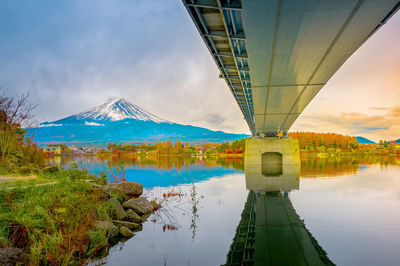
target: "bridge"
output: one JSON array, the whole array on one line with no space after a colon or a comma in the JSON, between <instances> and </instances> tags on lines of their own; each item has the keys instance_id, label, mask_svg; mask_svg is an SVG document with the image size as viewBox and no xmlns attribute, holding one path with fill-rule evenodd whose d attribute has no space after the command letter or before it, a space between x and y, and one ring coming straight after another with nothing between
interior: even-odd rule
<instances>
[{"instance_id":1,"label":"bridge","mask_svg":"<svg viewBox=\"0 0 400 266\"><path fill-rule=\"evenodd\" d=\"M182 0L185 6L215 62L220 71L220 77L225 80L243 114L253 136L257 138L276 137L280 131L284 136L304 109L346 60L400 8L400 2L396 0L304 0L300 1L290 0ZM297 144L292 141L289 146L293 147ZM283 148L287 144L278 144Z\"/></svg>"},{"instance_id":2,"label":"bridge","mask_svg":"<svg viewBox=\"0 0 400 266\"><path fill-rule=\"evenodd\" d=\"M248 197L242 213L241 218L227 256L226 262L225 266L244 265L334 265L324 250L319 244L317 240L306 227L303 220L296 212L289 197L290 191L299 189L299 179L300 175L299 168L294 165L284 165L282 173L278 174L268 173L259 174L251 168L245 170L246 180L246 187L249 191Z\"/></svg>"},{"instance_id":3,"label":"bridge","mask_svg":"<svg viewBox=\"0 0 400 266\"><path fill-rule=\"evenodd\" d=\"M224 78L239 106L253 135L258 136L275 136L278 131L286 132L309 103L345 61L400 8L399 0L342 0L338 1L322 0L305 0L301 1L283 0L183 0L184 4L195 24L220 71L220 77Z\"/></svg>"}]
</instances>

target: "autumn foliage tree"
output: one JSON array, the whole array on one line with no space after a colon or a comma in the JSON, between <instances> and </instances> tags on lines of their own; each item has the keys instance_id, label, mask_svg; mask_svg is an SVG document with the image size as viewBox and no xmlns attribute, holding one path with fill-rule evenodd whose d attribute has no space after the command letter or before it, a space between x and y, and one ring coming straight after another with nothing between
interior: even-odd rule
<instances>
[{"instance_id":1,"label":"autumn foliage tree","mask_svg":"<svg viewBox=\"0 0 400 266\"><path fill-rule=\"evenodd\" d=\"M347 136L339 134L331 133L325 133L303 132L291 132L293 133L288 133L289 137L293 138L298 140L299 142L300 149L303 149L311 151L316 151L323 152L329 148L347 150L355 149L359 146L358 142L356 138L352 136Z\"/></svg>"},{"instance_id":2,"label":"autumn foliage tree","mask_svg":"<svg viewBox=\"0 0 400 266\"><path fill-rule=\"evenodd\" d=\"M156 145L156 149L155 149L158 154L183 154L187 148L189 146L184 146L179 139L178 141L177 141L173 143L171 140L169 140L165 142L163 141L158 141L158 143Z\"/></svg>"},{"instance_id":3,"label":"autumn foliage tree","mask_svg":"<svg viewBox=\"0 0 400 266\"><path fill-rule=\"evenodd\" d=\"M2 93L0 97L0 148L1 164L9 166L12 164L43 164L44 156L39 150L39 148L33 141L31 135L27 134L30 128L32 128L35 123L34 118L33 111L36 107L36 105L29 103L29 94L24 94L17 96L12 96Z\"/></svg>"},{"instance_id":4,"label":"autumn foliage tree","mask_svg":"<svg viewBox=\"0 0 400 266\"><path fill-rule=\"evenodd\" d=\"M233 154L239 154L244 152L245 150L245 144L246 138L238 140L231 142L226 142L217 147L217 151L220 153Z\"/></svg>"}]
</instances>

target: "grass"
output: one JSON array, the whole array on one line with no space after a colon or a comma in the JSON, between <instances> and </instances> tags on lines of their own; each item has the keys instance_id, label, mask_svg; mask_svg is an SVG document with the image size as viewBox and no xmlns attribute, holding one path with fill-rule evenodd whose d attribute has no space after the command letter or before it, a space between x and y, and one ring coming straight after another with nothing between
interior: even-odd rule
<instances>
[{"instance_id":1,"label":"grass","mask_svg":"<svg viewBox=\"0 0 400 266\"><path fill-rule=\"evenodd\" d=\"M107 243L105 232L93 231L92 226L95 220L109 220L109 206L106 202L105 192L94 187L86 180L92 180L99 183L100 180L84 171L73 167L69 169L47 174L40 173L38 178L33 180L27 180L5 183L0 185L0 247L15 247L22 248L29 254L32 265L47 264L65 265L71 262L81 264Z\"/></svg>"}]
</instances>

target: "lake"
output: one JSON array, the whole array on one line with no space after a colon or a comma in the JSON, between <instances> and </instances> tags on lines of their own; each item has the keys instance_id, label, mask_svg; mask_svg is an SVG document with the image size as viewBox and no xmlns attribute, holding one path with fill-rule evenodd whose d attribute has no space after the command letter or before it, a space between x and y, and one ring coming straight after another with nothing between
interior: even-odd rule
<instances>
[{"instance_id":1,"label":"lake","mask_svg":"<svg viewBox=\"0 0 400 266\"><path fill-rule=\"evenodd\" d=\"M60 164L67 165L74 161L81 167L96 174L106 170L112 182L124 176L127 180L143 183L145 197L162 200L164 207L150 216L143 226L143 230L127 241L111 248L107 256L92 264L124 265L273 265L400 265L400 157L331 157L302 158L301 169L284 169L282 176L256 176L247 168L245 172L241 158L184 158L174 157L117 159L101 160L95 157L82 157L71 159L61 158Z\"/></svg>"}]
</instances>

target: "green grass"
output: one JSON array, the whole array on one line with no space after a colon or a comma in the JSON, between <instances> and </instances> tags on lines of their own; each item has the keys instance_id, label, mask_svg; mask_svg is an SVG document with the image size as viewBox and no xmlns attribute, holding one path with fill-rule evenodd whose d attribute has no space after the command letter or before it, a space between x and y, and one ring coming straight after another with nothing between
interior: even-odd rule
<instances>
[{"instance_id":1,"label":"green grass","mask_svg":"<svg viewBox=\"0 0 400 266\"><path fill-rule=\"evenodd\" d=\"M92 226L95 220L109 220L109 209L104 192L91 186L87 179L96 182L102 181L94 176L73 167L67 170L63 170L53 173L41 173L37 179L5 183L0 185L0 247L20 247L27 251L30 255L32 265L46 264L51 265L60 265L72 262L81 263L107 243L105 232L93 231Z\"/></svg>"}]
</instances>

